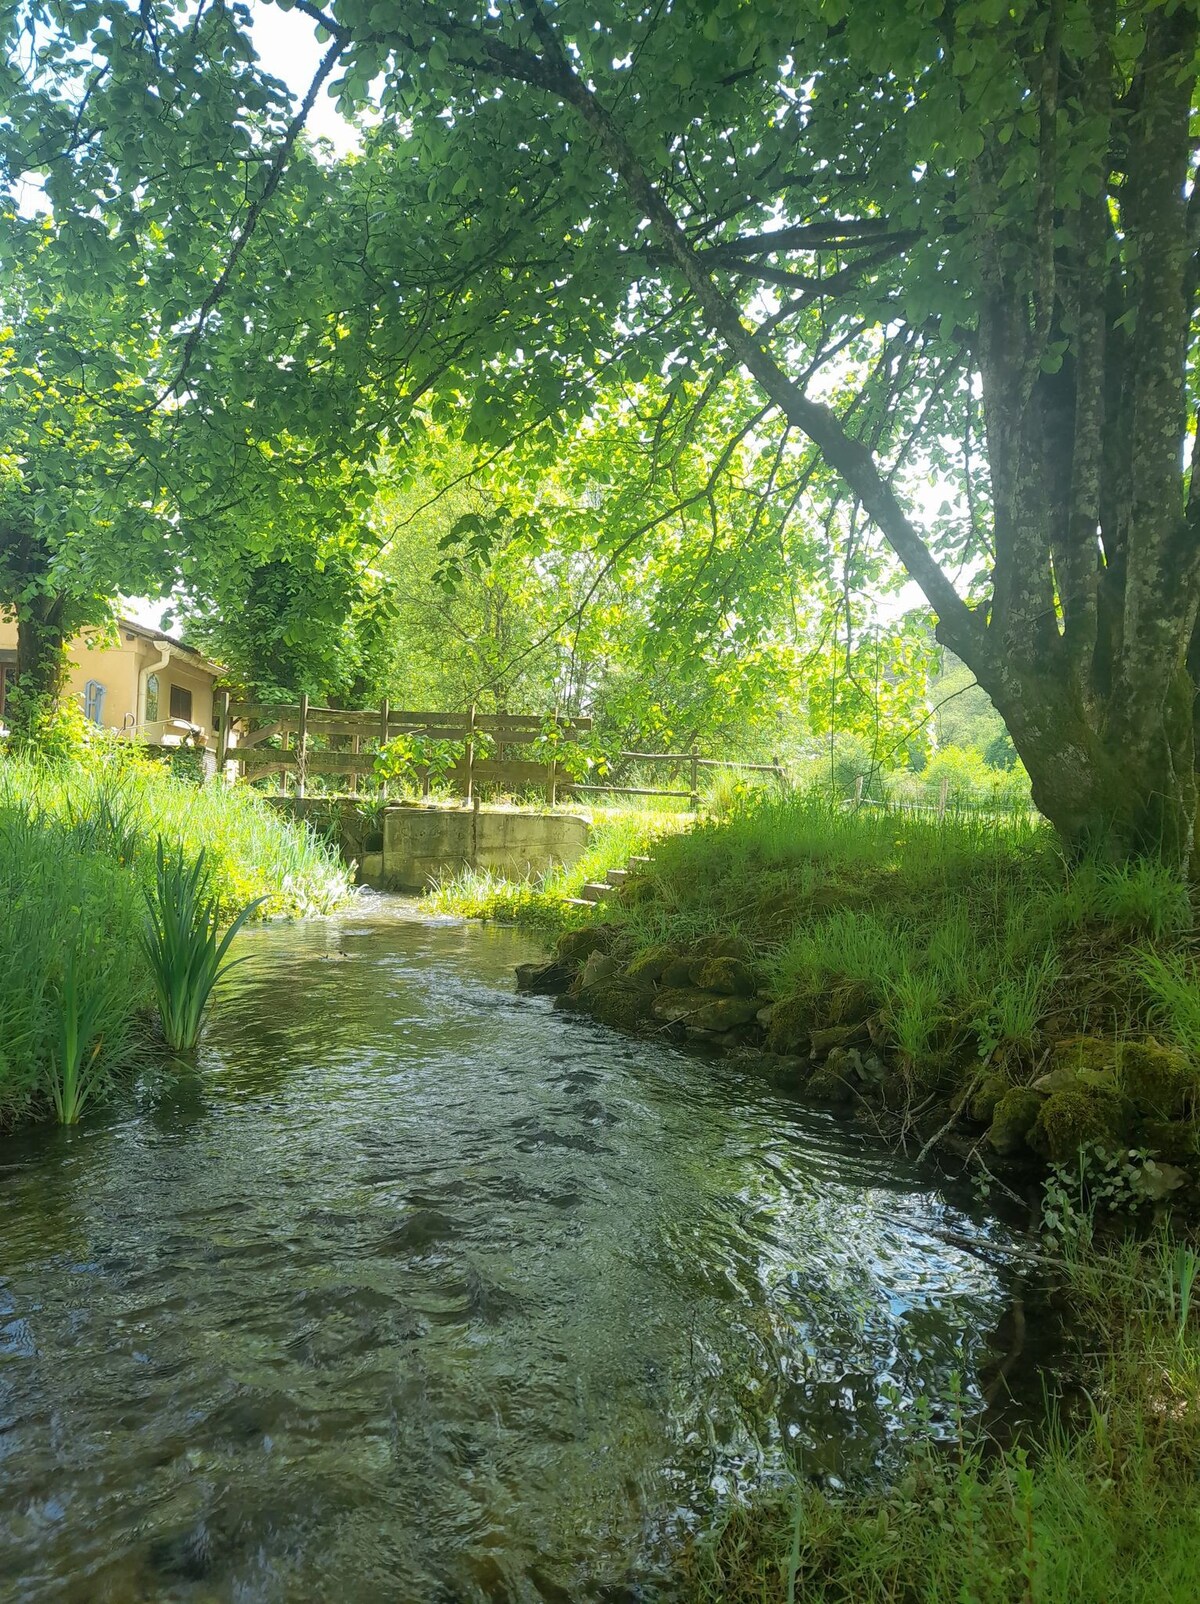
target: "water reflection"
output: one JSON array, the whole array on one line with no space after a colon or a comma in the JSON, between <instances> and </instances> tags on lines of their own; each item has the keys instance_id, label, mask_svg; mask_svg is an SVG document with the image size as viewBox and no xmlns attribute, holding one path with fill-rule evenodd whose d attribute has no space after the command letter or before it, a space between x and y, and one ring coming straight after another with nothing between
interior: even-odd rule
<instances>
[{"instance_id":1,"label":"water reflection","mask_svg":"<svg viewBox=\"0 0 1200 1604\"><path fill-rule=\"evenodd\" d=\"M652 1571L656 1544L678 1518L701 1518L715 1494L793 1461L821 1482L852 1485L875 1471L899 1425L917 1407L947 1421L958 1375L973 1377L1005 1298L996 1270L943 1235L1005 1239L817 1115L799 1113L751 1071L690 1059L667 1046L627 1041L510 992L511 967L529 953L515 934L424 920L381 903L337 920L254 932L192 1075L148 1075L136 1106L62 1138L30 1137L4 1154L0 1331L0 1596L17 1600L214 1600L503 1601L619 1599Z\"/></svg>"}]
</instances>

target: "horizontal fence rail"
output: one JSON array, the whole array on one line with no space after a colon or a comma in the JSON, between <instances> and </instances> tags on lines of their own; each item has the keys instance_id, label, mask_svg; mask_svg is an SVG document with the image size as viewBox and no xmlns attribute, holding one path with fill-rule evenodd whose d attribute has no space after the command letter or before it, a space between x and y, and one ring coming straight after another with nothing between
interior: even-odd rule
<instances>
[{"instance_id":1,"label":"horizontal fence rail","mask_svg":"<svg viewBox=\"0 0 1200 1604\"><path fill-rule=\"evenodd\" d=\"M257 778L279 773L284 790L291 774L297 795L305 796L310 775L345 775L356 790L359 778L373 776L380 751L399 736L413 736L430 741L460 744L463 752L445 771L444 781L468 800L480 785L543 789L551 806L570 783L562 765L555 758L539 761L509 756L510 749L528 747L552 735L556 744L575 744L592 729L592 719L526 715L394 709L386 702L378 709L356 710L316 706L303 697L295 704L236 701L224 695L215 711L218 768L236 762L243 776ZM432 765L413 763L426 795L430 791Z\"/></svg>"},{"instance_id":2,"label":"horizontal fence rail","mask_svg":"<svg viewBox=\"0 0 1200 1604\"><path fill-rule=\"evenodd\" d=\"M290 776L297 795L304 796L310 776L344 776L355 791L361 778L374 776L380 750L402 735L461 745L462 754L437 777L469 801L481 786L542 791L552 806L561 795L601 795L660 798L687 802L694 812L700 807L700 771L723 770L769 775L786 784L786 773L780 760L767 764L703 757L697 748L681 753L656 753L628 750L616 753L615 763L668 766L685 772L661 787L577 780L569 773L568 761L531 758L523 751L551 736L556 745L575 745L592 730L592 719L527 715L392 709L387 702L377 709L338 709L310 704L305 697L293 704L232 700L226 693L215 708L218 768L237 763L242 777L258 779L277 773L285 790ZM426 796L431 790L430 765L413 764Z\"/></svg>"}]
</instances>

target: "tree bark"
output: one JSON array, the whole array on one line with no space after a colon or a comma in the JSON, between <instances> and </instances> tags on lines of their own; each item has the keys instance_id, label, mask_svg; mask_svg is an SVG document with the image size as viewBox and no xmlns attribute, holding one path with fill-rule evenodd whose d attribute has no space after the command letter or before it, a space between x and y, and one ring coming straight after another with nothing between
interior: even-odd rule
<instances>
[{"instance_id":1,"label":"tree bark","mask_svg":"<svg viewBox=\"0 0 1200 1604\"><path fill-rule=\"evenodd\" d=\"M65 620L67 609L62 597L39 595L16 604L17 638L16 681L10 692L7 707L12 744L15 750L35 748L64 691L67 668Z\"/></svg>"}]
</instances>

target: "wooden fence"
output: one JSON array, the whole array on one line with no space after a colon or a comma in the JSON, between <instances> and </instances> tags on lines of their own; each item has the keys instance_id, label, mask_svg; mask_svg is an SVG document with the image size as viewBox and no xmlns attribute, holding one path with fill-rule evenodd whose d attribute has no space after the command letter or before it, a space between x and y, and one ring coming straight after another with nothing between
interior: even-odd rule
<instances>
[{"instance_id":1,"label":"wooden fence","mask_svg":"<svg viewBox=\"0 0 1200 1604\"><path fill-rule=\"evenodd\" d=\"M685 771L689 782L689 790L621 786L615 783L582 784L572 783L572 792L612 795L651 796L688 801L692 811L699 811L701 770L719 769L771 775L782 784L786 784L786 773L779 759L770 764L759 764L700 757L698 748L693 747L688 753L660 754L632 751L622 751L616 754L616 760L650 766L667 766Z\"/></svg>"},{"instance_id":2,"label":"wooden fence","mask_svg":"<svg viewBox=\"0 0 1200 1604\"><path fill-rule=\"evenodd\" d=\"M378 750L404 734L458 745L462 754L440 778L459 795L471 801L485 785L512 791L540 791L552 806L565 794L657 797L687 801L693 811L699 810L701 771L720 769L770 775L783 782L787 779L781 763L757 764L702 757L696 747L684 753L619 752L618 764L669 769L666 786L617 784L620 768L609 782L583 783L573 778L562 762L512 755L541 743L552 730L556 743L576 743L592 729L591 718L566 719L504 714L420 712L393 709L385 702L379 709L360 711L314 706L305 697L295 704L235 702L226 694L219 696L215 712L218 769L235 762L246 779L278 774L285 792L290 775L297 796L304 796L312 776L344 776L355 791L360 778L373 776ZM413 764L425 795L431 787L431 769ZM675 775L684 777L689 789L680 789Z\"/></svg>"},{"instance_id":3,"label":"wooden fence","mask_svg":"<svg viewBox=\"0 0 1200 1604\"><path fill-rule=\"evenodd\" d=\"M353 791L360 777L373 774L379 750L397 737L408 735L460 745L461 755L444 775L445 783L469 800L480 786L493 785L509 790L542 790L551 806L569 785L569 777L557 759L538 761L509 755L512 751L540 744L552 730L557 743L575 743L592 728L590 718L565 719L502 714L419 712L392 709L386 701L378 710L358 711L315 706L303 697L298 704L239 703L224 695L215 710L218 770L235 761L247 779L277 773L285 790L289 773L294 777L295 794L304 796L309 778L316 775L346 775ZM414 765L427 795L430 787L430 765Z\"/></svg>"}]
</instances>

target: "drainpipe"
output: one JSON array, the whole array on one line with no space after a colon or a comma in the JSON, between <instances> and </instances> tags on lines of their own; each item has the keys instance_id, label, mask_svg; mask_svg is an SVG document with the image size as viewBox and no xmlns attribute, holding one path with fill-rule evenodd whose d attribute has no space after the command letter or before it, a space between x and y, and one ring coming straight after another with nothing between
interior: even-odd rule
<instances>
[{"instance_id":1,"label":"drainpipe","mask_svg":"<svg viewBox=\"0 0 1200 1604\"><path fill-rule=\"evenodd\" d=\"M146 685L150 675L158 673L167 666L171 658L171 648L169 644L164 644L161 649L161 655L157 661L147 664L139 671L137 690L137 706L135 710L135 731L142 729L145 725Z\"/></svg>"}]
</instances>

